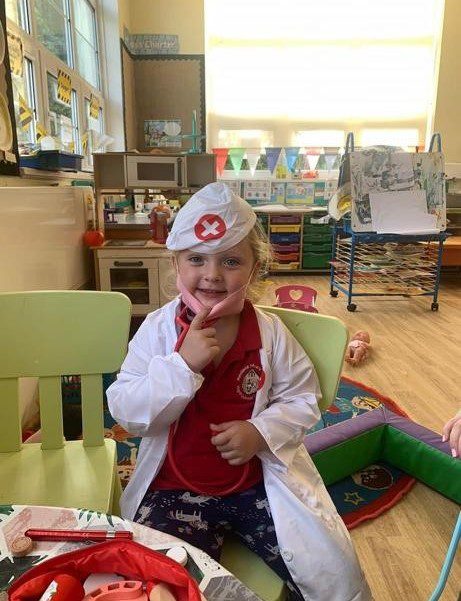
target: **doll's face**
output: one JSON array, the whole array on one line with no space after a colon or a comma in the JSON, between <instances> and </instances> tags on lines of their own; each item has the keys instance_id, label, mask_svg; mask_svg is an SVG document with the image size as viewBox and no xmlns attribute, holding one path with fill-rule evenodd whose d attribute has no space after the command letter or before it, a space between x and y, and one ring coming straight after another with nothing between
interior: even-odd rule
<instances>
[{"instance_id":1,"label":"doll's face","mask_svg":"<svg viewBox=\"0 0 461 601\"><path fill-rule=\"evenodd\" d=\"M368 332L366 331L359 331L354 334L353 338L357 340L360 340L365 342L370 343L370 337Z\"/></svg>"}]
</instances>

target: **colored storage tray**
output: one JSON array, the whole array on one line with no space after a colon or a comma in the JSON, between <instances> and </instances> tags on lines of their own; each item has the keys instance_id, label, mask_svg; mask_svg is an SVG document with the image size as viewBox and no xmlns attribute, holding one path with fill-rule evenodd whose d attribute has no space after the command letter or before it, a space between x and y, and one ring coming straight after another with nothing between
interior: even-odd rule
<instances>
[{"instance_id":1,"label":"colored storage tray","mask_svg":"<svg viewBox=\"0 0 461 601\"><path fill-rule=\"evenodd\" d=\"M279 244L273 243L272 245L272 249L276 252L299 252L300 247L300 243L286 244Z\"/></svg>"},{"instance_id":2,"label":"colored storage tray","mask_svg":"<svg viewBox=\"0 0 461 601\"><path fill-rule=\"evenodd\" d=\"M275 233L271 233L270 238L271 243L282 244L294 244L299 243L300 239L299 234L291 234L289 233L285 234Z\"/></svg>"},{"instance_id":3,"label":"colored storage tray","mask_svg":"<svg viewBox=\"0 0 461 601\"><path fill-rule=\"evenodd\" d=\"M309 252L303 253L302 266L304 268L323 268L325 269L330 267L329 261L331 260L331 253L322 253Z\"/></svg>"},{"instance_id":4,"label":"colored storage tray","mask_svg":"<svg viewBox=\"0 0 461 601\"><path fill-rule=\"evenodd\" d=\"M309 242L304 241L303 248L303 253L309 252L320 253L331 253L332 249L332 245L331 242L315 242L307 241Z\"/></svg>"},{"instance_id":5,"label":"colored storage tray","mask_svg":"<svg viewBox=\"0 0 461 601\"><path fill-rule=\"evenodd\" d=\"M303 244L314 243L331 243L332 235L327 233L319 233L303 232Z\"/></svg>"},{"instance_id":6,"label":"colored storage tray","mask_svg":"<svg viewBox=\"0 0 461 601\"><path fill-rule=\"evenodd\" d=\"M301 228L300 224L280 225L272 225L271 223L270 230L271 232L278 233L299 233Z\"/></svg>"},{"instance_id":7,"label":"colored storage tray","mask_svg":"<svg viewBox=\"0 0 461 601\"><path fill-rule=\"evenodd\" d=\"M272 262L270 265L270 270L274 271L281 270L295 270L299 269L300 263L298 262L284 263L276 262Z\"/></svg>"},{"instance_id":8,"label":"colored storage tray","mask_svg":"<svg viewBox=\"0 0 461 601\"><path fill-rule=\"evenodd\" d=\"M301 216L299 215L293 215L289 214L287 215L275 215L271 216L271 224L300 224L301 222Z\"/></svg>"},{"instance_id":9,"label":"colored storage tray","mask_svg":"<svg viewBox=\"0 0 461 601\"><path fill-rule=\"evenodd\" d=\"M274 257L277 262L286 262L299 261L299 253L274 253Z\"/></svg>"},{"instance_id":10,"label":"colored storage tray","mask_svg":"<svg viewBox=\"0 0 461 601\"><path fill-rule=\"evenodd\" d=\"M303 231L306 233L318 234L331 235L333 231L330 225L326 224L313 224L304 222Z\"/></svg>"}]
</instances>

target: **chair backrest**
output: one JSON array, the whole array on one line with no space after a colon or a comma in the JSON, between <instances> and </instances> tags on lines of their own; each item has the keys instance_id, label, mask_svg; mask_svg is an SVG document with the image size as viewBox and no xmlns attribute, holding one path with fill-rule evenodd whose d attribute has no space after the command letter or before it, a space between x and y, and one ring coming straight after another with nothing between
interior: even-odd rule
<instances>
[{"instance_id":1,"label":"chair backrest","mask_svg":"<svg viewBox=\"0 0 461 601\"><path fill-rule=\"evenodd\" d=\"M322 399L319 405L321 410L327 409L335 400L343 365L344 356L348 340L348 330L342 321L334 317L277 307L261 306L263 310L278 315L303 348L312 361L318 376L322 393Z\"/></svg>"},{"instance_id":2,"label":"chair backrest","mask_svg":"<svg viewBox=\"0 0 461 601\"><path fill-rule=\"evenodd\" d=\"M21 449L21 431L18 388L18 377L39 377L40 412L42 449L56 449L63 447L61 376L66 375L81 375L83 445L88 446L98 446L104 443L102 374L118 370L126 353L131 311L131 303L125 295L115 292L83 291L35 291L27 292L0 293L0 452L12 452Z\"/></svg>"},{"instance_id":3,"label":"chair backrest","mask_svg":"<svg viewBox=\"0 0 461 601\"><path fill-rule=\"evenodd\" d=\"M319 312L315 308L315 303L317 296L317 291L309 287L301 285L286 285L277 288L275 291L276 299L276 306L284 308L297 309L317 313Z\"/></svg>"}]
</instances>

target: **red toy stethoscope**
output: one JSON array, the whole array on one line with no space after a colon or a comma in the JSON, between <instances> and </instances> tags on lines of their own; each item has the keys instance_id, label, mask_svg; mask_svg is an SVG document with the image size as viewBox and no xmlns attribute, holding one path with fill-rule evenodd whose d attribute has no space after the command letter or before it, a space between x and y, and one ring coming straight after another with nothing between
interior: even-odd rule
<instances>
[{"instance_id":1,"label":"red toy stethoscope","mask_svg":"<svg viewBox=\"0 0 461 601\"><path fill-rule=\"evenodd\" d=\"M223 490L207 490L199 489L189 482L185 476L180 471L175 461L173 447L174 437L178 426L179 420L170 425L167 446L167 451L168 457L172 471L184 487L189 490L198 494L210 496L218 495L221 496L229 495L239 489L248 476L249 470L249 464L248 462L242 466L242 474L236 483ZM175 345L174 351L178 352L182 345L191 325L186 318L188 308L186 305L175 319L176 323L181 329L179 336ZM205 327L211 325L216 320L210 320L202 325Z\"/></svg>"}]
</instances>

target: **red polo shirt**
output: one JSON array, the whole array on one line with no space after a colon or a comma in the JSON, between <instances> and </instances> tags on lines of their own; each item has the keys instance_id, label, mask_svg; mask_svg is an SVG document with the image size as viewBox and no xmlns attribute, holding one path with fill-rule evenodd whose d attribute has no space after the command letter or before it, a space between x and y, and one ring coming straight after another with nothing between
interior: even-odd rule
<instances>
[{"instance_id":1,"label":"red polo shirt","mask_svg":"<svg viewBox=\"0 0 461 601\"><path fill-rule=\"evenodd\" d=\"M224 490L237 483L242 474L243 466L230 466L227 460L223 459L211 441L213 434L209 427L210 423L218 424L234 420L248 420L252 414L257 389L262 385L263 379L260 357L261 339L255 310L250 302L246 301L241 315L238 333L234 344L225 355L217 368L211 363L202 370L204 381L195 396L181 415L173 442L175 463L187 480L200 490ZM167 456L159 472L151 485L151 489L184 489L184 485L175 476ZM263 479L260 461L256 456L249 461L249 474L238 490L245 490Z\"/></svg>"}]
</instances>

